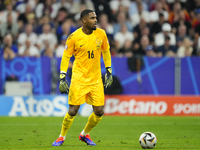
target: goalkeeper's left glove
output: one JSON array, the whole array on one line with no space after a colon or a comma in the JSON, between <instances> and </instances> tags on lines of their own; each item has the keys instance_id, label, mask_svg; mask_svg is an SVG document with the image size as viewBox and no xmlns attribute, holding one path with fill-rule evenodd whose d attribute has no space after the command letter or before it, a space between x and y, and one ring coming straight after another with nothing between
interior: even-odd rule
<instances>
[{"instance_id":1,"label":"goalkeeper's left glove","mask_svg":"<svg viewBox=\"0 0 200 150\"><path fill-rule=\"evenodd\" d=\"M105 82L105 86L106 88L111 86L112 82L113 82L112 71L111 67L107 67L106 69Z\"/></svg>"},{"instance_id":2,"label":"goalkeeper's left glove","mask_svg":"<svg viewBox=\"0 0 200 150\"><path fill-rule=\"evenodd\" d=\"M61 93L62 95L63 93L68 94L69 92L69 84L66 80L66 74L65 73L61 73L60 75L60 79L59 90Z\"/></svg>"}]
</instances>

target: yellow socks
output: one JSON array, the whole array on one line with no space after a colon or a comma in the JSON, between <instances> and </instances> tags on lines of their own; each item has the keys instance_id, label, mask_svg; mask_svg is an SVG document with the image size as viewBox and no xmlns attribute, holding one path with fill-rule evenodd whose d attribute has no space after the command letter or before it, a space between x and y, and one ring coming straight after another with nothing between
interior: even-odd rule
<instances>
[{"instance_id":1,"label":"yellow socks","mask_svg":"<svg viewBox=\"0 0 200 150\"><path fill-rule=\"evenodd\" d=\"M71 126L75 117L76 116L71 116L67 113L64 118L63 121L61 133L61 136L65 136L67 132Z\"/></svg>"},{"instance_id":2,"label":"yellow socks","mask_svg":"<svg viewBox=\"0 0 200 150\"><path fill-rule=\"evenodd\" d=\"M102 118L102 116L98 116L93 113L89 116L88 121L82 133L83 135L84 136L90 132L93 128L94 127L99 123ZM67 113L64 118L63 121L62 128L60 136L66 137L65 136L72 124L75 117L76 116L71 116Z\"/></svg>"},{"instance_id":3,"label":"yellow socks","mask_svg":"<svg viewBox=\"0 0 200 150\"><path fill-rule=\"evenodd\" d=\"M83 131L84 131L85 134L88 134L92 129L94 127L99 123L102 118L102 116L98 116L94 114L94 112L89 116L88 121ZM83 136L85 136L84 134Z\"/></svg>"}]
</instances>

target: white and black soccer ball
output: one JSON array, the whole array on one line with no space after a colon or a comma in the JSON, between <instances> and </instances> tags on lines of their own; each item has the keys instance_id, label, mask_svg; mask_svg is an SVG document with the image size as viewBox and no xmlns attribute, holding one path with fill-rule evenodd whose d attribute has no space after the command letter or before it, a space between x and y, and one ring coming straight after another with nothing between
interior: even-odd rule
<instances>
[{"instance_id":1,"label":"white and black soccer ball","mask_svg":"<svg viewBox=\"0 0 200 150\"><path fill-rule=\"evenodd\" d=\"M139 144L140 144L142 148L147 149L153 149L157 143L157 139L155 135L151 132L146 132L142 133L142 134L139 139Z\"/></svg>"}]
</instances>

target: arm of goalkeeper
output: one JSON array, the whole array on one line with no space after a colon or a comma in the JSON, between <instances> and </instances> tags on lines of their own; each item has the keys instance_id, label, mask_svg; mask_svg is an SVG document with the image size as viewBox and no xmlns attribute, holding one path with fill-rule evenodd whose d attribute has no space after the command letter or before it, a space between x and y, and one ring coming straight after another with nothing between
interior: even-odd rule
<instances>
[{"instance_id":1,"label":"arm of goalkeeper","mask_svg":"<svg viewBox=\"0 0 200 150\"><path fill-rule=\"evenodd\" d=\"M69 92L69 84L66 80L66 74L65 73L61 73L60 75L60 79L59 90L61 93L62 95L63 93L68 94Z\"/></svg>"},{"instance_id":2,"label":"arm of goalkeeper","mask_svg":"<svg viewBox=\"0 0 200 150\"><path fill-rule=\"evenodd\" d=\"M107 67L106 70L105 81L105 85L104 85L106 88L111 86L112 82L113 82L112 71L111 67Z\"/></svg>"}]
</instances>

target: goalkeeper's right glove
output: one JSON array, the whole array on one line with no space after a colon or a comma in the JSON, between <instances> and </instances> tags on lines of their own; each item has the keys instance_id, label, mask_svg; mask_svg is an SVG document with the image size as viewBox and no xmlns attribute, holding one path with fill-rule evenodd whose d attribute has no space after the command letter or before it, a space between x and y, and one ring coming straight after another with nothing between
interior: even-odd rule
<instances>
[{"instance_id":1,"label":"goalkeeper's right glove","mask_svg":"<svg viewBox=\"0 0 200 150\"><path fill-rule=\"evenodd\" d=\"M60 79L59 90L61 93L61 94L65 93L68 94L69 92L69 84L66 80L66 74L65 73L61 73L60 75Z\"/></svg>"}]
</instances>

